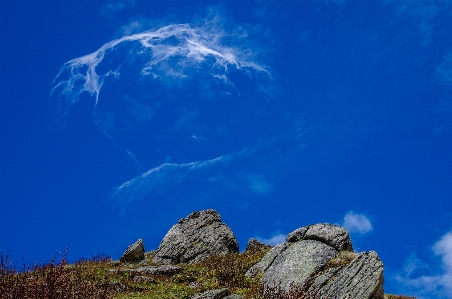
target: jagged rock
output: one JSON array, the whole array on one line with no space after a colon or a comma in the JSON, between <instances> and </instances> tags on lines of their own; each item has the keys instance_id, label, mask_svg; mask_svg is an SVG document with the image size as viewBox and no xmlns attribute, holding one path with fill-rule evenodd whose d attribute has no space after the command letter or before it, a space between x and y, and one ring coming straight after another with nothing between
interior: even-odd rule
<instances>
[{"instance_id":1,"label":"jagged rock","mask_svg":"<svg viewBox=\"0 0 452 299\"><path fill-rule=\"evenodd\" d=\"M252 277L263 272L262 280L265 297L289 298L305 298L328 299L334 298L349 299L355 298L366 299L384 299L383 282L383 265L376 253L372 251L358 254L354 253L348 231L340 226L322 223L299 228L288 235L286 242L275 247L259 262L249 269L245 276Z\"/></svg>"},{"instance_id":2,"label":"jagged rock","mask_svg":"<svg viewBox=\"0 0 452 299\"><path fill-rule=\"evenodd\" d=\"M289 244L287 243L281 243L272 248L261 260L250 268L245 274L245 276L250 277L254 277L258 275L259 274L264 273L267 269L273 262L278 255L287 248Z\"/></svg>"},{"instance_id":3,"label":"jagged rock","mask_svg":"<svg viewBox=\"0 0 452 299\"><path fill-rule=\"evenodd\" d=\"M195 294L191 299L222 299L230 295L231 295L231 291L229 289L225 288L223 289L209 290L202 293Z\"/></svg>"},{"instance_id":4,"label":"jagged rock","mask_svg":"<svg viewBox=\"0 0 452 299\"><path fill-rule=\"evenodd\" d=\"M329 245L340 251L353 251L350 237L348 231L344 228L337 225L325 223L319 223L321 224L316 224L299 228L288 235L286 239L287 242L296 242L302 240L317 240Z\"/></svg>"},{"instance_id":5,"label":"jagged rock","mask_svg":"<svg viewBox=\"0 0 452 299\"><path fill-rule=\"evenodd\" d=\"M250 238L247 244L246 249L245 251L256 250L262 248L268 248L272 246L270 246L265 244L256 239L252 238Z\"/></svg>"},{"instance_id":6,"label":"jagged rock","mask_svg":"<svg viewBox=\"0 0 452 299\"><path fill-rule=\"evenodd\" d=\"M230 228L226 224L222 223L220 215L214 210L209 209L192 213L185 218L180 219L168 232L163 239L152 260L157 263L170 264L198 262L212 255L224 255L230 253L239 253L238 243Z\"/></svg>"},{"instance_id":7,"label":"jagged rock","mask_svg":"<svg viewBox=\"0 0 452 299\"><path fill-rule=\"evenodd\" d=\"M330 268L317 276L308 289L308 296L317 296L317 298L359 298L380 299L384 298L383 283L383 265L375 251L359 253L355 258L349 263Z\"/></svg>"},{"instance_id":8,"label":"jagged rock","mask_svg":"<svg viewBox=\"0 0 452 299\"><path fill-rule=\"evenodd\" d=\"M128 247L120 259L121 262L135 262L143 260L145 251L142 239L138 239L137 241L129 246Z\"/></svg>"},{"instance_id":9,"label":"jagged rock","mask_svg":"<svg viewBox=\"0 0 452 299\"><path fill-rule=\"evenodd\" d=\"M231 294L231 295L221 298L223 299L242 299L242 297L236 294Z\"/></svg>"},{"instance_id":10,"label":"jagged rock","mask_svg":"<svg viewBox=\"0 0 452 299\"><path fill-rule=\"evenodd\" d=\"M294 243L275 258L273 262L264 273L262 280L264 292L267 296L278 294L282 294L284 296L288 296L292 290L301 290L313 275L323 269L331 259L337 255L338 251L332 247L319 241L313 240L304 240Z\"/></svg>"},{"instance_id":11,"label":"jagged rock","mask_svg":"<svg viewBox=\"0 0 452 299\"><path fill-rule=\"evenodd\" d=\"M129 271L133 272L137 272L144 273L150 275L161 275L170 276L175 274L181 271L182 269L181 267L172 265L163 265L159 266L147 266L134 269L130 269Z\"/></svg>"}]
</instances>

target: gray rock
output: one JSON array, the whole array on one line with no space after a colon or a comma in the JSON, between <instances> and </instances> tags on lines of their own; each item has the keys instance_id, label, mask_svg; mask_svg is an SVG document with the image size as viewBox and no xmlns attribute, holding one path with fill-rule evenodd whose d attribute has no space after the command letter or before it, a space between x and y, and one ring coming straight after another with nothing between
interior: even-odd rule
<instances>
[{"instance_id":1,"label":"gray rock","mask_svg":"<svg viewBox=\"0 0 452 299\"><path fill-rule=\"evenodd\" d=\"M202 293L195 294L191 299L222 299L230 295L231 295L231 291L229 289L225 288L223 289L209 290Z\"/></svg>"},{"instance_id":2,"label":"gray rock","mask_svg":"<svg viewBox=\"0 0 452 299\"><path fill-rule=\"evenodd\" d=\"M313 275L323 269L331 259L337 255L338 251L332 247L316 240L303 240L298 242L294 243L275 258L275 259L265 272L262 279L264 293L264 297L269 297L277 295L288 296L292 290L301 291L305 286Z\"/></svg>"},{"instance_id":3,"label":"gray rock","mask_svg":"<svg viewBox=\"0 0 452 299\"><path fill-rule=\"evenodd\" d=\"M317 240L322 242L333 247L339 251L353 251L350 237L348 231L344 228L337 225L325 223L310 225L309 228L305 234L303 239L313 240Z\"/></svg>"},{"instance_id":4,"label":"gray rock","mask_svg":"<svg viewBox=\"0 0 452 299\"><path fill-rule=\"evenodd\" d=\"M288 234L287 239L286 237L286 242L295 242L303 240L306 233L309 227L310 226L306 226L297 229L294 231Z\"/></svg>"},{"instance_id":5,"label":"gray rock","mask_svg":"<svg viewBox=\"0 0 452 299\"><path fill-rule=\"evenodd\" d=\"M287 242L296 242L302 240L317 240L331 246L340 251L353 251L350 237L348 231L344 228L337 225L325 223L319 223L321 224L316 224L299 228L289 234L286 239Z\"/></svg>"},{"instance_id":6,"label":"gray rock","mask_svg":"<svg viewBox=\"0 0 452 299\"><path fill-rule=\"evenodd\" d=\"M352 299L356 298L365 299L384 299L383 280L383 265L375 251L359 253L350 263L330 268L319 275L315 279L309 287L308 292L308 296L319 298L331 298Z\"/></svg>"},{"instance_id":7,"label":"gray rock","mask_svg":"<svg viewBox=\"0 0 452 299\"><path fill-rule=\"evenodd\" d=\"M238 243L230 228L225 224L221 222L221 216L214 210L205 210L191 213L188 217L179 220L168 232L163 239L153 258L153 262L167 264L188 263L199 262L210 256L217 255L224 255L230 253L239 253Z\"/></svg>"},{"instance_id":8,"label":"gray rock","mask_svg":"<svg viewBox=\"0 0 452 299\"><path fill-rule=\"evenodd\" d=\"M128 247L120 259L121 262L135 262L143 260L145 256L144 255L145 251L142 239L138 239L137 241L129 246Z\"/></svg>"},{"instance_id":9,"label":"gray rock","mask_svg":"<svg viewBox=\"0 0 452 299\"><path fill-rule=\"evenodd\" d=\"M148 266L142 267L135 269L130 269L129 271L133 272L137 272L144 273L150 275L161 275L170 276L175 274L181 271L182 269L181 267L172 265L162 265L160 266Z\"/></svg>"},{"instance_id":10,"label":"gray rock","mask_svg":"<svg viewBox=\"0 0 452 299\"><path fill-rule=\"evenodd\" d=\"M262 248L268 248L272 246L267 245L256 239L252 238L250 238L247 244L245 252L246 251L256 250Z\"/></svg>"},{"instance_id":11,"label":"gray rock","mask_svg":"<svg viewBox=\"0 0 452 299\"><path fill-rule=\"evenodd\" d=\"M265 272L270 266L278 255L284 251L288 247L289 243L281 243L272 248L261 260L250 268L245 274L245 276L249 277L253 277L257 276L257 275Z\"/></svg>"},{"instance_id":12,"label":"gray rock","mask_svg":"<svg viewBox=\"0 0 452 299\"><path fill-rule=\"evenodd\" d=\"M223 299L242 299L242 297L236 294L231 294L231 295L221 298Z\"/></svg>"}]
</instances>

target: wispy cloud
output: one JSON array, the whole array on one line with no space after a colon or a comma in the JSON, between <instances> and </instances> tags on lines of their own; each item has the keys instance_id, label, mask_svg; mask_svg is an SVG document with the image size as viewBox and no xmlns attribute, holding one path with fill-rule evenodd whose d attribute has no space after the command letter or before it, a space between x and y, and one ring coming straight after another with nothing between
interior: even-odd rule
<instances>
[{"instance_id":1,"label":"wispy cloud","mask_svg":"<svg viewBox=\"0 0 452 299\"><path fill-rule=\"evenodd\" d=\"M404 268L399 274L395 276L396 281L402 286L402 291L411 293L419 298L452 298L452 230L441 237L439 241L436 242L432 248L435 255L441 257L441 271L437 273L433 273L432 269L426 263L421 260L413 253L405 262Z\"/></svg>"},{"instance_id":2,"label":"wispy cloud","mask_svg":"<svg viewBox=\"0 0 452 299\"><path fill-rule=\"evenodd\" d=\"M224 165L237 159L251 155L255 150L244 149L240 151L223 155L213 159L180 164L172 163L165 163L153 168L113 189L111 199L118 204L123 207L133 202L141 200L152 191L158 190L180 182L192 173L221 165Z\"/></svg>"},{"instance_id":3,"label":"wispy cloud","mask_svg":"<svg viewBox=\"0 0 452 299\"><path fill-rule=\"evenodd\" d=\"M211 79L230 84L228 77L228 71L232 68L244 71L250 75L258 77L262 75L268 79L270 75L264 67L252 61L249 51L243 50L222 44L222 39L225 35L224 31L215 27L193 27L188 24L172 24L153 31L147 31L125 36L107 43L93 53L71 60L64 64L54 81L51 95L56 96L59 101L62 114L66 115L73 104L79 101L79 97L84 91L95 97L95 106L97 106L102 87L108 77L119 78L122 71L135 61L141 61L141 66L138 70L142 76L150 77L156 79L182 79L187 77L187 70L195 70L206 62L211 64L210 75ZM110 65L103 59L110 60L116 58L117 63ZM117 55L122 55L121 59L118 63ZM127 55L122 54L125 46Z\"/></svg>"},{"instance_id":4,"label":"wispy cloud","mask_svg":"<svg viewBox=\"0 0 452 299\"><path fill-rule=\"evenodd\" d=\"M254 174L250 174L246 176L246 179L250 189L258 195L268 195L273 190L273 186L270 182L269 184L262 175Z\"/></svg>"},{"instance_id":5,"label":"wispy cloud","mask_svg":"<svg viewBox=\"0 0 452 299\"><path fill-rule=\"evenodd\" d=\"M276 232L272 237L268 238L257 237L255 238L265 244L269 245L274 246L281 243L285 242L287 235Z\"/></svg>"},{"instance_id":6,"label":"wispy cloud","mask_svg":"<svg viewBox=\"0 0 452 299\"><path fill-rule=\"evenodd\" d=\"M344 219L342 225L344 227L348 230L353 233L365 234L371 232L373 229L372 223L370 221L364 214L357 214L352 211L349 211L344 217Z\"/></svg>"}]
</instances>

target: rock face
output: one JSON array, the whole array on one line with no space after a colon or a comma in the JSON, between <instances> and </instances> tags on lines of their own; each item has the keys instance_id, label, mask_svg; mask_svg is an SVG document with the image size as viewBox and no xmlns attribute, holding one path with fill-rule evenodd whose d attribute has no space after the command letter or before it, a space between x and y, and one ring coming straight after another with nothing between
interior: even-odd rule
<instances>
[{"instance_id":1,"label":"rock face","mask_svg":"<svg viewBox=\"0 0 452 299\"><path fill-rule=\"evenodd\" d=\"M372 251L357 254L352 251L352 244L348 232L340 226L322 223L300 228L289 234L286 242L276 246L258 263L249 269L245 276L253 277L263 272L262 282L265 298L306 298L327 299L339 298L384 299L383 284L383 265L376 253Z\"/></svg>"},{"instance_id":2,"label":"rock face","mask_svg":"<svg viewBox=\"0 0 452 299\"><path fill-rule=\"evenodd\" d=\"M121 262L135 262L143 260L145 256L144 255L145 251L142 239L138 239L137 241L129 246L128 247L120 259Z\"/></svg>"},{"instance_id":3,"label":"rock face","mask_svg":"<svg viewBox=\"0 0 452 299\"><path fill-rule=\"evenodd\" d=\"M194 212L185 218L180 219L168 232L163 239L152 260L157 263L170 264L199 262L208 257L214 255L224 255L230 253L238 253L239 249L237 240L231 230L226 224L222 223L220 215L213 209Z\"/></svg>"}]
</instances>

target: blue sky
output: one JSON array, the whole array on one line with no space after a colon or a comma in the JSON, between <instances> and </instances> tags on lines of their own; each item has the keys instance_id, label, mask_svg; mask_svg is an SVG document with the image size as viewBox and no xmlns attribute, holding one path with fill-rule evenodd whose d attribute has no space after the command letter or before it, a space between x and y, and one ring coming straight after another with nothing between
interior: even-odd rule
<instances>
[{"instance_id":1,"label":"blue sky","mask_svg":"<svg viewBox=\"0 0 452 299\"><path fill-rule=\"evenodd\" d=\"M275 245L297 227L320 222L339 223L350 230L356 251L376 250L385 264L385 291L427 298L452 298L452 2L445 0L396 0L192 1L94 0L33 2L19 0L0 3L0 137L0 249L18 263L47 261L57 252L68 250L69 261L103 252L117 260L128 245L142 237L147 250L155 249L171 225L194 210L216 208L235 234L243 251L250 236Z\"/></svg>"}]
</instances>

